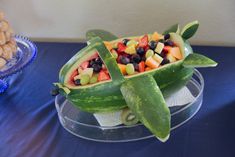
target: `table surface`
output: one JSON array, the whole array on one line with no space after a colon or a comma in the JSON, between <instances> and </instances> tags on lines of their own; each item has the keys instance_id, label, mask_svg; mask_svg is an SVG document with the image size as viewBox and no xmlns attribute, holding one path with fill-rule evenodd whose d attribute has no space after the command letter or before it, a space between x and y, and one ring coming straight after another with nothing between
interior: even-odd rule
<instances>
[{"instance_id":1,"label":"table surface","mask_svg":"<svg viewBox=\"0 0 235 157\"><path fill-rule=\"evenodd\" d=\"M54 98L49 94L52 87L52 83L58 81L58 73L61 66L79 50L86 45L81 43L44 43L40 42L36 44L39 50L38 55L34 63L23 72L19 77L15 77L10 80L10 87L6 93L0 95L0 156L3 157L30 157L34 156L61 157L81 156L86 157L102 157L106 156L119 157L140 157L144 156L153 157L159 156L166 157L201 157L216 156L235 157L235 121L234 121L235 107L235 47L222 47L194 46L194 51L204 54L216 60L219 64L216 68L199 69L205 79L205 84L204 99L202 107L195 117L179 128L171 132L171 137L166 143L162 143L154 138L135 142L123 143L104 143L94 142L78 138L68 132L60 125L54 103Z\"/></svg>"}]
</instances>

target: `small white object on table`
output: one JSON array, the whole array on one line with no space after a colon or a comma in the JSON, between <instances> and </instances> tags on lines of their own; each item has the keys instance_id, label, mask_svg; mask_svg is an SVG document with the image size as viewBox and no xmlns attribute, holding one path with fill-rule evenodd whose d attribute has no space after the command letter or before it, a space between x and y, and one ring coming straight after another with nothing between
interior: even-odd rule
<instances>
[{"instance_id":1,"label":"small white object on table","mask_svg":"<svg viewBox=\"0 0 235 157\"><path fill-rule=\"evenodd\" d=\"M166 104L169 106L167 107L181 106L185 105L194 101L195 99L195 98L191 93L187 87L184 87L175 93L170 96L172 97L166 98ZM119 111L108 113L95 113L94 115L101 127L102 126L116 126L122 124L121 119L121 112L122 112L121 110Z\"/></svg>"}]
</instances>

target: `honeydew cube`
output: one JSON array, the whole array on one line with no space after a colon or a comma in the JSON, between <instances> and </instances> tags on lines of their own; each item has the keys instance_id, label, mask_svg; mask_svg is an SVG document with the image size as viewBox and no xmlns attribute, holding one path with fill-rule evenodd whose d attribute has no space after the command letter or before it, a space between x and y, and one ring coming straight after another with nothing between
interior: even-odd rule
<instances>
[{"instance_id":1,"label":"honeydew cube","mask_svg":"<svg viewBox=\"0 0 235 157\"><path fill-rule=\"evenodd\" d=\"M139 44L138 43L136 40L132 39L133 40L128 41L126 46L129 46L127 47L134 45L135 47Z\"/></svg>"},{"instance_id":2,"label":"honeydew cube","mask_svg":"<svg viewBox=\"0 0 235 157\"><path fill-rule=\"evenodd\" d=\"M146 53L145 56L147 58L152 57L154 55L154 51L149 49Z\"/></svg>"},{"instance_id":3,"label":"honeydew cube","mask_svg":"<svg viewBox=\"0 0 235 157\"><path fill-rule=\"evenodd\" d=\"M153 59L160 63L163 61L163 58L157 54L156 53L153 57Z\"/></svg>"},{"instance_id":4,"label":"honeydew cube","mask_svg":"<svg viewBox=\"0 0 235 157\"><path fill-rule=\"evenodd\" d=\"M127 64L126 67L126 71L128 75L131 75L135 73L135 70L133 64Z\"/></svg>"},{"instance_id":5,"label":"honeydew cube","mask_svg":"<svg viewBox=\"0 0 235 157\"><path fill-rule=\"evenodd\" d=\"M78 73L80 74L76 76L75 75L74 80L81 79L82 74L83 75L87 75L91 78L93 74L93 68L87 68L83 70L80 68L78 68Z\"/></svg>"},{"instance_id":6,"label":"honeydew cube","mask_svg":"<svg viewBox=\"0 0 235 157\"><path fill-rule=\"evenodd\" d=\"M83 70L81 74L82 75L86 75L86 74L90 77L92 77L93 73L93 68L87 68Z\"/></svg>"},{"instance_id":7,"label":"honeydew cube","mask_svg":"<svg viewBox=\"0 0 235 157\"><path fill-rule=\"evenodd\" d=\"M155 53L156 51L159 55L161 53L164 47L164 44L160 42L158 42L156 49L155 47Z\"/></svg>"}]
</instances>

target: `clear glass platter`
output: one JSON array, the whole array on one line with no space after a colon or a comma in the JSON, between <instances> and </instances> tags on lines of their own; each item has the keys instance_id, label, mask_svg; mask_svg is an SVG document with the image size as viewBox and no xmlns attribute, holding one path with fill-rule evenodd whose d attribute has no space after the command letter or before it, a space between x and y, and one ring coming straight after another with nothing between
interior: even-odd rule
<instances>
[{"instance_id":1,"label":"clear glass platter","mask_svg":"<svg viewBox=\"0 0 235 157\"><path fill-rule=\"evenodd\" d=\"M7 89L8 85L7 81L12 75L17 73L21 71L31 63L35 58L37 53L37 49L36 45L32 42L26 37L18 35L16 35L15 38L18 47L17 49L16 56L15 56L9 61L7 63L0 71L0 93L2 93Z\"/></svg>"},{"instance_id":2,"label":"clear glass platter","mask_svg":"<svg viewBox=\"0 0 235 157\"><path fill-rule=\"evenodd\" d=\"M143 124L139 123L135 125L130 126L120 125L111 127L105 126L100 126L93 114L81 111L70 103L64 96L58 95L55 99L55 104L60 122L65 129L74 135L84 139L95 141L104 142L127 142L141 140L154 137L151 132L148 131ZM194 74L190 81L188 82L186 86L194 97L195 97L194 101L185 105L181 106L170 107L171 115L171 131L179 127L185 123L193 117L199 110L202 104L203 97L204 81L202 76L199 71L195 69Z\"/></svg>"}]
</instances>

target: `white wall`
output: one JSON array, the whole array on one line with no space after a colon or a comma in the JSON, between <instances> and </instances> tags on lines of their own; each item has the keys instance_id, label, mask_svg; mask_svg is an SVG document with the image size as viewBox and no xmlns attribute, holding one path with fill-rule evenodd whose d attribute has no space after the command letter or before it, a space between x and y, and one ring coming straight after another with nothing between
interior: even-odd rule
<instances>
[{"instance_id":1,"label":"white wall","mask_svg":"<svg viewBox=\"0 0 235 157\"><path fill-rule=\"evenodd\" d=\"M193 20L199 20L200 24L200 28L196 36L191 40L193 44L216 45L226 45L235 46L235 0L188 0L186 1L176 0L97 0L0 0L0 9L5 12L10 22L16 33L22 34L34 38L53 38L65 40L66 39L84 39L86 30L94 28L100 28L108 30L120 36L125 36L141 34L156 31L162 32L166 27L178 22L182 25Z\"/></svg>"}]
</instances>

